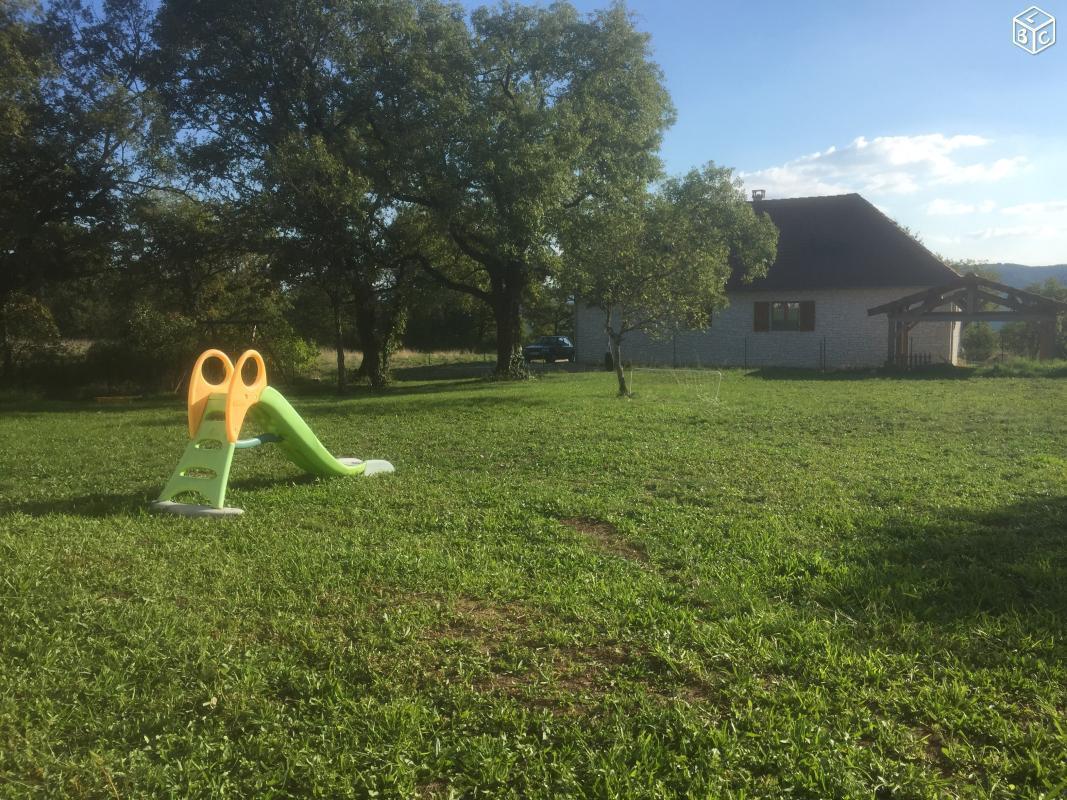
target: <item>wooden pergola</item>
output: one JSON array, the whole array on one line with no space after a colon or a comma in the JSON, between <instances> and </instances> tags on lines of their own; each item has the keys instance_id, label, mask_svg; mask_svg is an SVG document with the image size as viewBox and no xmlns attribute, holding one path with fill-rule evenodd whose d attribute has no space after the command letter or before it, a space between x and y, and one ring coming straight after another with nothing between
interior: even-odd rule
<instances>
[{"instance_id":1,"label":"wooden pergola","mask_svg":"<svg viewBox=\"0 0 1067 800\"><path fill-rule=\"evenodd\" d=\"M909 332L919 322L1006 322L1033 321L1039 323L1039 358L1043 360L1053 358L1055 349L1056 323L1058 315L1067 313L1067 303L1015 288L969 273L941 286L915 293L867 310L869 316L886 314L888 318L888 365L907 365L909 361Z\"/></svg>"}]
</instances>

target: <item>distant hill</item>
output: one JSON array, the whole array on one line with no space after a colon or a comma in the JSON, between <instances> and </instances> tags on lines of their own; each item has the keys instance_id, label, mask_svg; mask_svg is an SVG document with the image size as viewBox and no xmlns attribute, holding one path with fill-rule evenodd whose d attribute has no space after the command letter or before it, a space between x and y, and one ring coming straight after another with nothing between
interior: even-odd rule
<instances>
[{"instance_id":1,"label":"distant hill","mask_svg":"<svg viewBox=\"0 0 1067 800\"><path fill-rule=\"evenodd\" d=\"M1029 266L1011 263L998 263L987 265L998 272L1001 282L1010 286L1023 289L1036 283L1040 283L1050 278L1054 278L1063 284L1067 284L1067 264L1044 266Z\"/></svg>"}]
</instances>

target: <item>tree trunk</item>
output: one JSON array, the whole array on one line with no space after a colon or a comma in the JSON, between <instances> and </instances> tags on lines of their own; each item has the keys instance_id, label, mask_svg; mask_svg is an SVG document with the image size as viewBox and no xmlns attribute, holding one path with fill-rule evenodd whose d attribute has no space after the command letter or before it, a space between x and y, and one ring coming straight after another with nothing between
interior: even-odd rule
<instances>
[{"instance_id":1,"label":"tree trunk","mask_svg":"<svg viewBox=\"0 0 1067 800\"><path fill-rule=\"evenodd\" d=\"M395 319L395 313L383 306L381 299L372 287L357 284L355 288L356 305L355 310L355 323L362 351L362 359L358 372L359 376L368 380L373 387L379 388L385 385L388 355L387 351Z\"/></svg>"},{"instance_id":2,"label":"tree trunk","mask_svg":"<svg viewBox=\"0 0 1067 800\"><path fill-rule=\"evenodd\" d=\"M365 377L373 387L382 387L385 383L385 372L383 360L383 340L379 337L374 312L362 307L357 309L355 322L362 352L362 359L358 372L361 377Z\"/></svg>"},{"instance_id":3,"label":"tree trunk","mask_svg":"<svg viewBox=\"0 0 1067 800\"><path fill-rule=\"evenodd\" d=\"M496 324L496 374L507 375L511 368L511 360L519 349L520 342L522 338L522 309L523 289L525 285L522 266L512 263L506 272L493 279L493 314Z\"/></svg>"},{"instance_id":4,"label":"tree trunk","mask_svg":"<svg viewBox=\"0 0 1067 800\"><path fill-rule=\"evenodd\" d=\"M379 388L385 385L385 368L382 357L382 352L379 344L376 341L363 349L363 357L359 372L361 376L366 378L373 387Z\"/></svg>"},{"instance_id":5,"label":"tree trunk","mask_svg":"<svg viewBox=\"0 0 1067 800\"><path fill-rule=\"evenodd\" d=\"M621 350L622 334L614 331L608 322L607 328L610 350L618 384L618 396L623 397L630 397L630 390L627 382L623 365L621 358Z\"/></svg>"},{"instance_id":6,"label":"tree trunk","mask_svg":"<svg viewBox=\"0 0 1067 800\"><path fill-rule=\"evenodd\" d=\"M520 288L512 284L504 284L497 295L494 310L496 329L497 360L495 370L498 375L507 375L514 355L518 349L520 338Z\"/></svg>"},{"instance_id":7,"label":"tree trunk","mask_svg":"<svg viewBox=\"0 0 1067 800\"><path fill-rule=\"evenodd\" d=\"M347 385L347 380L344 347L344 336L342 310L340 296L332 294L330 299L333 315L336 354L337 374L337 393L341 394L345 392Z\"/></svg>"},{"instance_id":8,"label":"tree trunk","mask_svg":"<svg viewBox=\"0 0 1067 800\"><path fill-rule=\"evenodd\" d=\"M0 351L2 351L2 359L0 359L0 383L8 384L13 381L14 366L13 349L10 342L8 334L7 322L0 306Z\"/></svg>"},{"instance_id":9,"label":"tree trunk","mask_svg":"<svg viewBox=\"0 0 1067 800\"><path fill-rule=\"evenodd\" d=\"M521 303L529 278L528 267L520 260L505 261L483 255L473 255L464 247L462 238L455 238L460 247L483 266L488 274L490 286L488 291L454 281L444 276L423 259L422 266L438 283L448 288L464 292L480 299L490 307L495 325L496 355L495 374L504 377L509 375L514 357L521 341Z\"/></svg>"},{"instance_id":10,"label":"tree trunk","mask_svg":"<svg viewBox=\"0 0 1067 800\"><path fill-rule=\"evenodd\" d=\"M488 338L488 327L489 316L485 311L484 306L479 307L479 314L477 320L477 330L476 334L477 340L476 346L482 351Z\"/></svg>"}]
</instances>

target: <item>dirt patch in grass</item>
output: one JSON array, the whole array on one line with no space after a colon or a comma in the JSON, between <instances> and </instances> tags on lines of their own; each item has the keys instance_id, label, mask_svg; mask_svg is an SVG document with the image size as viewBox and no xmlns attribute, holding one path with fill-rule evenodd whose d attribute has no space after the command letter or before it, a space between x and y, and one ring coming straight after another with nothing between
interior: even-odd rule
<instances>
[{"instance_id":1,"label":"dirt patch in grass","mask_svg":"<svg viewBox=\"0 0 1067 800\"><path fill-rule=\"evenodd\" d=\"M531 710L545 711L562 718L594 717L603 712L605 699L614 692L638 693L654 703L684 702L724 712L730 706L718 689L696 674L666 675L652 665L651 652L639 642L576 636L572 643L547 642L536 633L549 620L545 612L521 602L460 597L440 606L440 622L424 630L420 639L440 644L451 639L463 652L481 662L472 673L469 663L458 673L455 651L447 661L424 665L424 674L446 682L460 680L480 693L507 698Z\"/></svg>"},{"instance_id":2,"label":"dirt patch in grass","mask_svg":"<svg viewBox=\"0 0 1067 800\"><path fill-rule=\"evenodd\" d=\"M730 712L731 705L729 700L722 694L721 690L713 686L705 680L690 677L672 690L659 690L658 695L661 699L669 701L682 701L691 706L698 706L708 710L714 710L720 716L727 716Z\"/></svg>"},{"instance_id":3,"label":"dirt patch in grass","mask_svg":"<svg viewBox=\"0 0 1067 800\"><path fill-rule=\"evenodd\" d=\"M627 663L627 656L619 646L595 645L594 646L569 648L558 652L559 657L553 665L553 671L556 684L570 698L600 698L617 679L617 671Z\"/></svg>"},{"instance_id":4,"label":"dirt patch in grass","mask_svg":"<svg viewBox=\"0 0 1067 800\"><path fill-rule=\"evenodd\" d=\"M441 800L450 796L448 784L444 781L439 779L426 784L418 785L416 797L420 800Z\"/></svg>"},{"instance_id":5,"label":"dirt patch in grass","mask_svg":"<svg viewBox=\"0 0 1067 800\"><path fill-rule=\"evenodd\" d=\"M923 744L924 753L927 761L938 770L942 777L951 777L954 772L950 763L944 752L944 741L939 732L924 726L917 731Z\"/></svg>"},{"instance_id":6,"label":"dirt patch in grass","mask_svg":"<svg viewBox=\"0 0 1067 800\"><path fill-rule=\"evenodd\" d=\"M135 598L134 592L122 589L111 589L98 595L98 600L102 602L118 602L125 601Z\"/></svg>"},{"instance_id":7,"label":"dirt patch in grass","mask_svg":"<svg viewBox=\"0 0 1067 800\"><path fill-rule=\"evenodd\" d=\"M547 623L545 613L520 602L458 598L442 608L442 620L424 631L421 637L438 645L447 640L453 640L474 651L483 663L472 675L469 671L464 679L479 692L508 698L530 709L545 710L556 716L575 717L593 714L620 678L619 671L632 659L619 642L597 642L563 645L547 642L536 632ZM454 663L440 663L425 666L426 673L444 680L455 680Z\"/></svg>"},{"instance_id":8,"label":"dirt patch in grass","mask_svg":"<svg viewBox=\"0 0 1067 800\"><path fill-rule=\"evenodd\" d=\"M599 550L627 560L639 563L648 563L648 556L644 549L626 538L612 523L589 517L569 517L558 520L564 525L573 529L584 535Z\"/></svg>"},{"instance_id":9,"label":"dirt patch in grass","mask_svg":"<svg viewBox=\"0 0 1067 800\"><path fill-rule=\"evenodd\" d=\"M540 620L540 614L518 602L507 601L498 603L468 598L460 598L454 601L440 624L429 631L429 638L436 639L449 637L475 640L483 646L515 640L520 632L529 628Z\"/></svg>"},{"instance_id":10,"label":"dirt patch in grass","mask_svg":"<svg viewBox=\"0 0 1067 800\"><path fill-rule=\"evenodd\" d=\"M619 681L619 670L626 662L626 656L619 649L599 644L585 647L548 648L532 654L529 665L520 671L496 672L492 668L474 684L481 690L505 696L531 709L543 710L560 717L583 717L595 715L604 698Z\"/></svg>"}]
</instances>

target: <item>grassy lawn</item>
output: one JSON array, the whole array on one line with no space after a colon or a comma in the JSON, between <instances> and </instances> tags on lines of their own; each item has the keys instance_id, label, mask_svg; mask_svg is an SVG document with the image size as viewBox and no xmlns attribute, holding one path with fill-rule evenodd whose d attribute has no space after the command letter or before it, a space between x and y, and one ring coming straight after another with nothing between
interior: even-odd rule
<instances>
[{"instance_id":1,"label":"grassy lawn","mask_svg":"<svg viewBox=\"0 0 1067 800\"><path fill-rule=\"evenodd\" d=\"M306 480L271 447L236 454L229 497L246 515L223 521L151 516L146 511L184 447L184 407L174 399L123 406L10 403L0 407L0 796L172 797L667 797L1058 797L1067 792L1067 380L1046 378L886 379L726 373L717 405L665 373L637 373L634 401L616 401L610 374L552 374L526 385L414 380L340 401L324 395L289 397L333 453L392 459L398 472L373 479Z\"/></svg>"}]
</instances>

